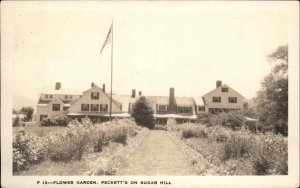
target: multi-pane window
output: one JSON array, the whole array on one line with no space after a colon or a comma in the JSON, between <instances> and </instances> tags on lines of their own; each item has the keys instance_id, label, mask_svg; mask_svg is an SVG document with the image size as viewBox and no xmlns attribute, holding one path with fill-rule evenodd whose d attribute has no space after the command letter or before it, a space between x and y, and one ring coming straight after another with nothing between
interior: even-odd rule
<instances>
[{"instance_id":1,"label":"multi-pane window","mask_svg":"<svg viewBox=\"0 0 300 188\"><path fill-rule=\"evenodd\" d=\"M179 105L178 109L178 113L191 113L192 111L192 107L180 107Z\"/></svg>"},{"instance_id":2,"label":"multi-pane window","mask_svg":"<svg viewBox=\"0 0 300 188\"><path fill-rule=\"evenodd\" d=\"M52 111L60 111L60 104L53 104L52 107Z\"/></svg>"},{"instance_id":3,"label":"multi-pane window","mask_svg":"<svg viewBox=\"0 0 300 188\"><path fill-rule=\"evenodd\" d=\"M71 96L70 94L69 99L72 99L72 95Z\"/></svg>"},{"instance_id":4,"label":"multi-pane window","mask_svg":"<svg viewBox=\"0 0 300 188\"><path fill-rule=\"evenodd\" d=\"M237 103L237 97L229 97L228 100L229 103Z\"/></svg>"},{"instance_id":5,"label":"multi-pane window","mask_svg":"<svg viewBox=\"0 0 300 188\"><path fill-rule=\"evenodd\" d=\"M99 99L99 92L91 92L91 99Z\"/></svg>"},{"instance_id":6,"label":"multi-pane window","mask_svg":"<svg viewBox=\"0 0 300 188\"><path fill-rule=\"evenodd\" d=\"M222 88L222 92L228 92L228 88Z\"/></svg>"},{"instance_id":7,"label":"multi-pane window","mask_svg":"<svg viewBox=\"0 0 300 188\"><path fill-rule=\"evenodd\" d=\"M213 97L213 103L221 103L221 97Z\"/></svg>"},{"instance_id":8,"label":"multi-pane window","mask_svg":"<svg viewBox=\"0 0 300 188\"><path fill-rule=\"evenodd\" d=\"M223 111L222 108L209 108L209 112L212 113L221 113Z\"/></svg>"},{"instance_id":9,"label":"multi-pane window","mask_svg":"<svg viewBox=\"0 0 300 188\"><path fill-rule=\"evenodd\" d=\"M97 104L91 104L91 111L98 111L99 109L99 105Z\"/></svg>"},{"instance_id":10,"label":"multi-pane window","mask_svg":"<svg viewBox=\"0 0 300 188\"><path fill-rule=\"evenodd\" d=\"M108 110L108 105L106 104L101 104L100 107L100 111L103 112L107 112Z\"/></svg>"},{"instance_id":11,"label":"multi-pane window","mask_svg":"<svg viewBox=\"0 0 300 188\"><path fill-rule=\"evenodd\" d=\"M68 99L68 95L65 95L65 99Z\"/></svg>"},{"instance_id":12,"label":"multi-pane window","mask_svg":"<svg viewBox=\"0 0 300 188\"><path fill-rule=\"evenodd\" d=\"M53 95L50 95L50 98L53 98Z\"/></svg>"},{"instance_id":13,"label":"multi-pane window","mask_svg":"<svg viewBox=\"0 0 300 188\"><path fill-rule=\"evenodd\" d=\"M198 111L205 111L205 106L199 106L198 109Z\"/></svg>"},{"instance_id":14,"label":"multi-pane window","mask_svg":"<svg viewBox=\"0 0 300 188\"><path fill-rule=\"evenodd\" d=\"M89 111L89 104L82 104L81 107L81 111Z\"/></svg>"},{"instance_id":15,"label":"multi-pane window","mask_svg":"<svg viewBox=\"0 0 300 188\"><path fill-rule=\"evenodd\" d=\"M167 109L166 105L158 105L158 111L166 111Z\"/></svg>"},{"instance_id":16,"label":"multi-pane window","mask_svg":"<svg viewBox=\"0 0 300 188\"><path fill-rule=\"evenodd\" d=\"M48 95L45 95L45 98L48 98Z\"/></svg>"},{"instance_id":17,"label":"multi-pane window","mask_svg":"<svg viewBox=\"0 0 300 188\"><path fill-rule=\"evenodd\" d=\"M47 118L49 116L45 115L40 115L40 121L42 121L42 120Z\"/></svg>"}]
</instances>

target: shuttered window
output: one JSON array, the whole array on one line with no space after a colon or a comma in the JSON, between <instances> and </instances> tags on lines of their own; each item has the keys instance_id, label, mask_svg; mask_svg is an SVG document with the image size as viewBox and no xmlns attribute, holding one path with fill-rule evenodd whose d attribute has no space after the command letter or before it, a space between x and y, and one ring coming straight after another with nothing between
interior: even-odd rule
<instances>
[{"instance_id":1,"label":"shuttered window","mask_svg":"<svg viewBox=\"0 0 300 188\"><path fill-rule=\"evenodd\" d=\"M221 103L221 97L213 97L213 103Z\"/></svg>"},{"instance_id":2,"label":"shuttered window","mask_svg":"<svg viewBox=\"0 0 300 188\"><path fill-rule=\"evenodd\" d=\"M52 111L60 111L60 104L53 104L52 107Z\"/></svg>"},{"instance_id":3,"label":"shuttered window","mask_svg":"<svg viewBox=\"0 0 300 188\"><path fill-rule=\"evenodd\" d=\"M99 105L97 104L91 104L91 111L99 111Z\"/></svg>"},{"instance_id":4,"label":"shuttered window","mask_svg":"<svg viewBox=\"0 0 300 188\"><path fill-rule=\"evenodd\" d=\"M99 92L91 92L91 99L95 100L99 99Z\"/></svg>"},{"instance_id":5,"label":"shuttered window","mask_svg":"<svg viewBox=\"0 0 300 188\"><path fill-rule=\"evenodd\" d=\"M229 97L228 100L229 103L237 103L237 97Z\"/></svg>"},{"instance_id":6,"label":"shuttered window","mask_svg":"<svg viewBox=\"0 0 300 188\"><path fill-rule=\"evenodd\" d=\"M81 111L89 111L89 104L81 104Z\"/></svg>"},{"instance_id":7,"label":"shuttered window","mask_svg":"<svg viewBox=\"0 0 300 188\"><path fill-rule=\"evenodd\" d=\"M100 107L100 111L103 112L107 112L108 110L108 104L101 104Z\"/></svg>"}]
</instances>

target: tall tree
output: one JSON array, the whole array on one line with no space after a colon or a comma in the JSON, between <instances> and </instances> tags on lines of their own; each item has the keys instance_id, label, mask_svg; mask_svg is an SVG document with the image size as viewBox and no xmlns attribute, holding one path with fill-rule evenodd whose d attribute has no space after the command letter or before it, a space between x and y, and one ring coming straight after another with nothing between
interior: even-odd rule
<instances>
[{"instance_id":1,"label":"tall tree","mask_svg":"<svg viewBox=\"0 0 300 188\"><path fill-rule=\"evenodd\" d=\"M32 107L22 107L21 112L23 114L26 116L25 119L25 121L29 121L32 120L32 117L34 110Z\"/></svg>"},{"instance_id":2,"label":"tall tree","mask_svg":"<svg viewBox=\"0 0 300 188\"><path fill-rule=\"evenodd\" d=\"M155 125L153 113L153 111L152 109L148 104L145 97L140 97L133 106L132 114L131 115L135 120L136 124L142 126L150 128L148 129L153 129Z\"/></svg>"},{"instance_id":3,"label":"tall tree","mask_svg":"<svg viewBox=\"0 0 300 188\"><path fill-rule=\"evenodd\" d=\"M257 96L256 100L257 110L259 115L259 119L266 124L273 126L276 133L281 133L287 136L288 126L288 46L280 46L275 52L271 53L268 57L269 62L273 65L271 72L265 77L262 83L262 87Z\"/></svg>"}]
</instances>

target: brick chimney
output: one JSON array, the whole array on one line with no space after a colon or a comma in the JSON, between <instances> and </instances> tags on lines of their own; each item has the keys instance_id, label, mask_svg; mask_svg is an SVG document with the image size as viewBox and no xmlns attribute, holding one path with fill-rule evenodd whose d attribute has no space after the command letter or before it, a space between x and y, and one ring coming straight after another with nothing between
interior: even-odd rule
<instances>
[{"instance_id":1,"label":"brick chimney","mask_svg":"<svg viewBox=\"0 0 300 188\"><path fill-rule=\"evenodd\" d=\"M95 83L94 85L94 82L91 83L91 88L94 87Z\"/></svg>"},{"instance_id":2,"label":"brick chimney","mask_svg":"<svg viewBox=\"0 0 300 188\"><path fill-rule=\"evenodd\" d=\"M175 96L175 92L174 88L170 88L169 93L169 109L168 110L172 112L175 112L176 111Z\"/></svg>"},{"instance_id":3,"label":"brick chimney","mask_svg":"<svg viewBox=\"0 0 300 188\"><path fill-rule=\"evenodd\" d=\"M142 91L139 91L139 96L142 96Z\"/></svg>"},{"instance_id":4,"label":"brick chimney","mask_svg":"<svg viewBox=\"0 0 300 188\"><path fill-rule=\"evenodd\" d=\"M132 93L131 97L134 98L135 98L136 94L136 90L134 89L132 89Z\"/></svg>"},{"instance_id":5,"label":"brick chimney","mask_svg":"<svg viewBox=\"0 0 300 188\"><path fill-rule=\"evenodd\" d=\"M61 82L56 82L55 86L55 90L57 90L61 89Z\"/></svg>"},{"instance_id":6,"label":"brick chimney","mask_svg":"<svg viewBox=\"0 0 300 188\"><path fill-rule=\"evenodd\" d=\"M222 81L218 80L217 82L216 80L216 88L220 87L221 85L222 87Z\"/></svg>"},{"instance_id":7,"label":"brick chimney","mask_svg":"<svg viewBox=\"0 0 300 188\"><path fill-rule=\"evenodd\" d=\"M105 84L103 84L102 89L105 94Z\"/></svg>"}]
</instances>

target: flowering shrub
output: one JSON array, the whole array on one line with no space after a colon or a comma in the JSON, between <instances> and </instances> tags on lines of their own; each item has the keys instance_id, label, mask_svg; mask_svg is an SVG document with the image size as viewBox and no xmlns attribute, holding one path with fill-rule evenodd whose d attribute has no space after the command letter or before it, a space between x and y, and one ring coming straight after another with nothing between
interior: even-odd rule
<instances>
[{"instance_id":1,"label":"flowering shrub","mask_svg":"<svg viewBox=\"0 0 300 188\"><path fill-rule=\"evenodd\" d=\"M288 173L288 149L287 138L284 137L280 135L277 135L269 133L264 135L262 134L258 135L256 139L257 139L255 147L252 152L252 160L255 167L256 175L272 174L287 175Z\"/></svg>"},{"instance_id":2,"label":"flowering shrub","mask_svg":"<svg viewBox=\"0 0 300 188\"><path fill-rule=\"evenodd\" d=\"M154 129L157 130L167 130L167 127L164 125L155 125Z\"/></svg>"},{"instance_id":3,"label":"flowering shrub","mask_svg":"<svg viewBox=\"0 0 300 188\"><path fill-rule=\"evenodd\" d=\"M214 141L218 143L220 142L224 142L228 140L230 137L230 131L225 128L226 127L218 126L211 126L213 127L209 127L210 131L208 132L210 132L209 137L208 137L210 141Z\"/></svg>"},{"instance_id":4,"label":"flowering shrub","mask_svg":"<svg viewBox=\"0 0 300 188\"><path fill-rule=\"evenodd\" d=\"M56 161L64 161L66 162L72 160L81 160L82 158L83 153L88 150L90 141L90 134L92 130L90 125L92 124L86 120L85 122L79 125L70 125L69 127L70 129L66 131L58 132L49 135L45 138L47 143L47 152L50 159Z\"/></svg>"},{"instance_id":5,"label":"flowering shrub","mask_svg":"<svg viewBox=\"0 0 300 188\"><path fill-rule=\"evenodd\" d=\"M190 138L194 137L201 138L207 138L208 134L208 129L204 129L206 128L204 126L200 124L201 125L196 125L196 126L192 124L189 124L187 128L183 128L182 131L182 138Z\"/></svg>"},{"instance_id":6,"label":"flowering shrub","mask_svg":"<svg viewBox=\"0 0 300 188\"><path fill-rule=\"evenodd\" d=\"M243 121L243 117L240 111L231 111L227 113L223 113L219 115L220 121L221 121L221 125L229 127L234 130L240 129L242 125L244 120Z\"/></svg>"},{"instance_id":7,"label":"flowering shrub","mask_svg":"<svg viewBox=\"0 0 300 188\"><path fill-rule=\"evenodd\" d=\"M68 121L67 117L55 117L51 118L44 118L41 122L41 126L66 126L68 125Z\"/></svg>"},{"instance_id":8,"label":"flowering shrub","mask_svg":"<svg viewBox=\"0 0 300 188\"><path fill-rule=\"evenodd\" d=\"M234 131L230 128L225 126L206 126L202 124L196 124L188 123L179 125L173 124L167 128L170 131L175 131L182 138L186 139L185 142L203 155L208 161L212 162L216 165L221 166L223 170L225 170L224 174L247 174L266 175L273 174L284 175L288 174L288 151L287 138L281 135L277 135L272 133L261 134L255 134L248 130L242 130ZM186 138L201 138L205 140L189 139ZM237 164L248 164L245 166L241 166Z\"/></svg>"},{"instance_id":9,"label":"flowering shrub","mask_svg":"<svg viewBox=\"0 0 300 188\"><path fill-rule=\"evenodd\" d=\"M37 163L44 159L45 153L45 148L42 139L35 137L30 134L24 129L20 129L14 137L13 140L13 171L15 172L28 168L29 165Z\"/></svg>"},{"instance_id":10,"label":"flowering shrub","mask_svg":"<svg viewBox=\"0 0 300 188\"><path fill-rule=\"evenodd\" d=\"M116 120L109 122L98 124L91 123L89 119L84 119L79 123L76 119L70 123L67 129L60 131L53 132L44 137L33 136L28 133L25 129L21 129L14 138L13 147L13 164L14 172L26 169L31 165L39 162L44 159L49 159L53 161L61 161L68 162L72 160L81 160L84 154L90 152L102 152L104 147L108 146L112 142L120 143L124 145L127 144L127 139L130 137L136 136L140 130L144 130L144 128L139 127L132 121L128 119Z\"/></svg>"},{"instance_id":11,"label":"flowering shrub","mask_svg":"<svg viewBox=\"0 0 300 188\"><path fill-rule=\"evenodd\" d=\"M211 115L210 113L200 113L197 117L197 123L208 124L209 124L209 119Z\"/></svg>"},{"instance_id":12,"label":"flowering shrub","mask_svg":"<svg viewBox=\"0 0 300 188\"><path fill-rule=\"evenodd\" d=\"M232 158L244 157L245 155L249 155L251 149L253 145L252 137L248 135L238 134L231 134L231 135L227 141L225 142L224 146L223 159L226 160Z\"/></svg>"},{"instance_id":13,"label":"flowering shrub","mask_svg":"<svg viewBox=\"0 0 300 188\"><path fill-rule=\"evenodd\" d=\"M175 131L179 131L180 129L179 125L177 124L175 119L171 118L168 118L166 126L167 128L167 130Z\"/></svg>"},{"instance_id":14,"label":"flowering shrub","mask_svg":"<svg viewBox=\"0 0 300 188\"><path fill-rule=\"evenodd\" d=\"M81 160L84 153L92 150L93 148L95 152L101 152L104 147L108 146L110 142L116 142L126 144L127 137L128 135L133 136L137 134L136 130L133 128L137 125L129 120L115 120L111 122L107 122L100 124L93 124L88 118L83 119L81 123L76 120L72 121L69 126L70 129L66 131L54 133L46 137L47 143L47 149L48 155L50 159L56 161L60 161Z\"/></svg>"},{"instance_id":15,"label":"flowering shrub","mask_svg":"<svg viewBox=\"0 0 300 188\"><path fill-rule=\"evenodd\" d=\"M208 126L213 126L220 125L229 127L233 129L233 130L240 129L243 123L243 117L240 111L228 111L230 112L217 114L205 113L199 114L197 118L197 122L200 123L205 124Z\"/></svg>"}]
</instances>

